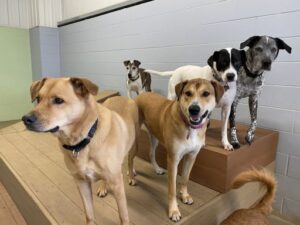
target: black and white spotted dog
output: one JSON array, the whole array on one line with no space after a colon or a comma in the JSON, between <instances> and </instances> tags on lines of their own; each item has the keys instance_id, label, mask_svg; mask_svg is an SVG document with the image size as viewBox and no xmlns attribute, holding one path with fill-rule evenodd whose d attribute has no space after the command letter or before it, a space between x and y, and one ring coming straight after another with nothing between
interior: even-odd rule
<instances>
[{"instance_id":1,"label":"black and white spotted dog","mask_svg":"<svg viewBox=\"0 0 300 225\"><path fill-rule=\"evenodd\" d=\"M140 61L136 60L130 61L131 60L127 60L123 62L127 70L128 79L127 80L127 94L129 98L132 98L132 92L134 92L138 95L145 91L150 92L151 92L151 77L150 73L144 71L146 70L138 67L141 65Z\"/></svg>"},{"instance_id":2,"label":"black and white spotted dog","mask_svg":"<svg viewBox=\"0 0 300 225\"><path fill-rule=\"evenodd\" d=\"M222 123L222 144L225 150L232 150L233 147L228 140L227 129L228 122L230 111L231 106L233 101L236 94L236 83L240 67L244 64L245 58L245 52L232 48L227 48L214 52L212 56L209 57L208 62L207 60L208 65L201 67L192 65L188 65L184 66L178 68L173 71L167 71L163 72L152 70L147 69L146 71L152 74L163 76L171 76L168 86L168 97L171 101L176 99L175 86L179 83L188 80L199 78L210 80L214 80L219 82L223 85L226 91L216 106L222 109L221 115ZM197 97L195 94L195 98Z\"/></svg>"},{"instance_id":3,"label":"black and white spotted dog","mask_svg":"<svg viewBox=\"0 0 300 225\"><path fill-rule=\"evenodd\" d=\"M253 141L256 128L257 124L257 116L258 98L262 90L264 83L264 71L270 71L272 63L276 58L278 56L279 50L283 49L290 53L292 49L284 41L280 39L267 36L253 36L248 39L244 42L240 44L241 50L247 46L249 47L246 51L246 62L243 66L239 71L237 83L237 90L236 95L231 108L230 119L229 117L231 132L231 142L232 146L236 149L240 147L240 145L237 136L237 130L235 124L236 113L238 102L239 104L240 99L248 97L251 120L251 124L247 132L245 139L248 144L251 144Z\"/></svg>"}]
</instances>

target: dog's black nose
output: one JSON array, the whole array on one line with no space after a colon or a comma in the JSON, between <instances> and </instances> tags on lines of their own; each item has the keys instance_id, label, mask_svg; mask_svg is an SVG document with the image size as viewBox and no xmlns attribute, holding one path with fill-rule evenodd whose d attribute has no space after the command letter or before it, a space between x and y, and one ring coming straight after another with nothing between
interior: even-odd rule
<instances>
[{"instance_id":1,"label":"dog's black nose","mask_svg":"<svg viewBox=\"0 0 300 225\"><path fill-rule=\"evenodd\" d=\"M234 81L235 75L234 73L227 73L227 75L226 76L228 81Z\"/></svg>"},{"instance_id":2,"label":"dog's black nose","mask_svg":"<svg viewBox=\"0 0 300 225\"><path fill-rule=\"evenodd\" d=\"M188 110L189 110L190 115L198 115L200 112L200 107L197 105L191 105Z\"/></svg>"},{"instance_id":3,"label":"dog's black nose","mask_svg":"<svg viewBox=\"0 0 300 225\"><path fill-rule=\"evenodd\" d=\"M269 68L270 67L272 62L270 61L272 60L264 60L263 63L263 67L265 68Z\"/></svg>"},{"instance_id":4,"label":"dog's black nose","mask_svg":"<svg viewBox=\"0 0 300 225\"><path fill-rule=\"evenodd\" d=\"M37 118L34 113L30 113L30 114L25 115L22 117L22 121L23 121L25 125L33 125L37 120Z\"/></svg>"}]
</instances>

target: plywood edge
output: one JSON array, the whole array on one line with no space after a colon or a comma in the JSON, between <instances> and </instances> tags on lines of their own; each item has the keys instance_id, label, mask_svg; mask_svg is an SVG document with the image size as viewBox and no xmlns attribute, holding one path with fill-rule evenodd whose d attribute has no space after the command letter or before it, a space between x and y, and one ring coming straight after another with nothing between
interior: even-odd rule
<instances>
[{"instance_id":1,"label":"plywood edge","mask_svg":"<svg viewBox=\"0 0 300 225\"><path fill-rule=\"evenodd\" d=\"M28 224L35 225L41 225L39 224L48 225L59 225L53 218L42 204L37 198L31 190L20 178L6 159L0 154L0 169L1 171L0 176L0 180L15 203Z\"/></svg>"}]
</instances>

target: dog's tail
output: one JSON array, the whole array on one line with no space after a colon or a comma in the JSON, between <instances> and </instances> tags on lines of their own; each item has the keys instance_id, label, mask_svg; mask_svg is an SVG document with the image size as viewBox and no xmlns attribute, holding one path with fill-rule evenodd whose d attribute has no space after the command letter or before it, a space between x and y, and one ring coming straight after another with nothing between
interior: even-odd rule
<instances>
[{"instance_id":1,"label":"dog's tail","mask_svg":"<svg viewBox=\"0 0 300 225\"><path fill-rule=\"evenodd\" d=\"M162 76L170 76L175 72L173 71L167 71L163 72L152 70L147 70L149 69L145 70L145 72L147 72L151 74Z\"/></svg>"},{"instance_id":2,"label":"dog's tail","mask_svg":"<svg viewBox=\"0 0 300 225\"><path fill-rule=\"evenodd\" d=\"M266 215L268 215L272 210L272 205L275 195L277 183L273 175L264 170L262 170L253 169L241 173L237 176L233 182L232 188L236 189L240 187L249 182L261 182L266 188L266 193L260 201L254 208L256 208Z\"/></svg>"}]
</instances>

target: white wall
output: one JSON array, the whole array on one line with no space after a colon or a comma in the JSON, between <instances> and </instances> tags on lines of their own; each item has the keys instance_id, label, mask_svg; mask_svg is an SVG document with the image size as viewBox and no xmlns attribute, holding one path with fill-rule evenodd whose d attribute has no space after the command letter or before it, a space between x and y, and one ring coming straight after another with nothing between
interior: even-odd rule
<instances>
[{"instance_id":1,"label":"white wall","mask_svg":"<svg viewBox=\"0 0 300 225\"><path fill-rule=\"evenodd\" d=\"M280 133L279 144L277 152L276 172L279 183L275 206L282 213L300 218L300 103L299 99L300 89L300 0L228 0L224 1L216 0L157 0L147 3L66 26L60 28L61 44L62 71L63 75L84 75L97 83L101 89L115 89L125 94L126 72L122 62L127 59L137 59L141 60L143 68L150 68L160 70L172 70L179 66L189 64L204 65L214 50L230 46L238 48L240 43L253 35L262 35L266 34L283 38L293 49L291 56L282 50L274 64L271 72L266 73L266 84L259 102L258 117L258 126L278 130ZM168 79L159 78L153 75L152 90L166 94ZM250 119L247 103L243 100L238 109L238 121L248 123ZM215 114L219 119L221 114Z\"/></svg>"},{"instance_id":2,"label":"white wall","mask_svg":"<svg viewBox=\"0 0 300 225\"><path fill-rule=\"evenodd\" d=\"M31 28L37 26L57 27L57 22L62 19L62 15L61 0L0 0L0 26L4 26L24 28Z\"/></svg>"},{"instance_id":3,"label":"white wall","mask_svg":"<svg viewBox=\"0 0 300 225\"><path fill-rule=\"evenodd\" d=\"M114 5L122 2L126 2L128 0L75 0L77 1L71 0L62 0L63 12L63 20L79 16L88 13Z\"/></svg>"}]
</instances>

